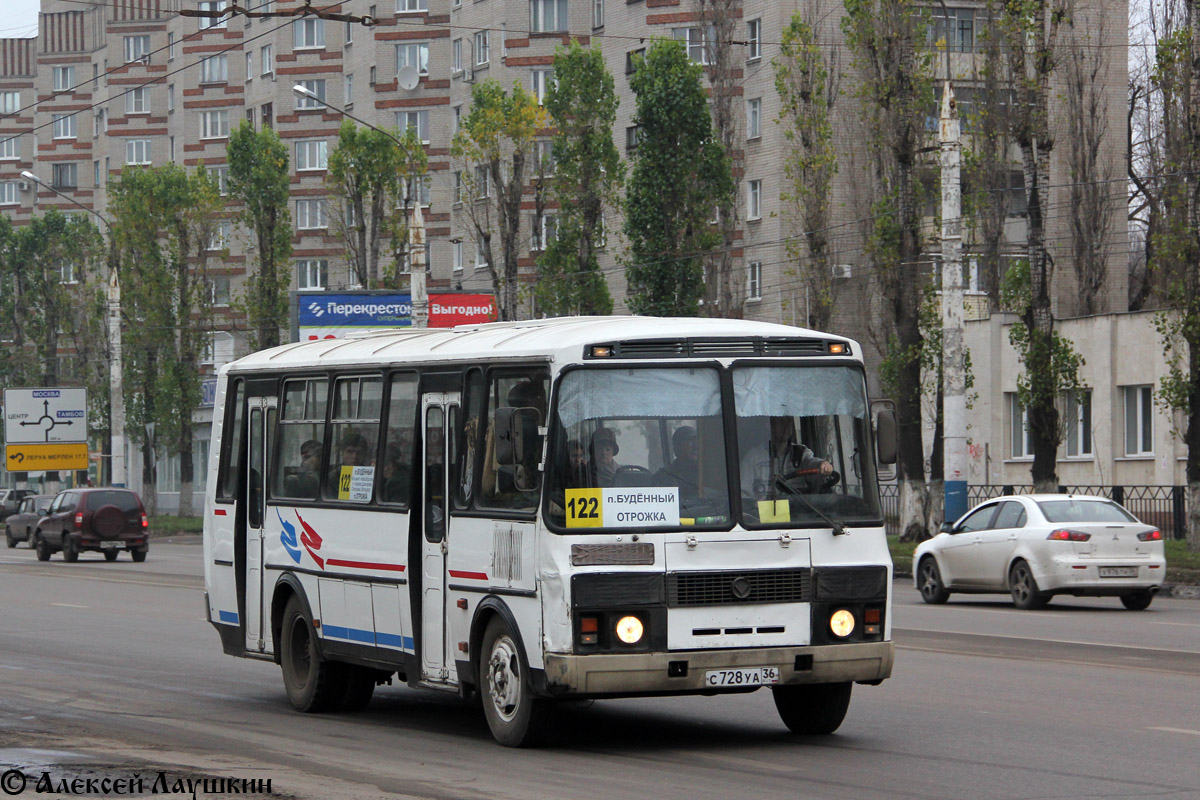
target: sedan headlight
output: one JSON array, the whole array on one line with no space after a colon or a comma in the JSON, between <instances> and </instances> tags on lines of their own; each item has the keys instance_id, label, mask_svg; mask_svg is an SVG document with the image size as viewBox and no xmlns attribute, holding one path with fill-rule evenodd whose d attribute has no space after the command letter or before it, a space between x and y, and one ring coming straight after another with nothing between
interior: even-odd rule
<instances>
[{"instance_id":1,"label":"sedan headlight","mask_svg":"<svg viewBox=\"0 0 1200 800\"><path fill-rule=\"evenodd\" d=\"M854 631L856 622L853 613L848 610L843 608L837 610L831 615L829 623L831 632L836 638L843 639L849 637Z\"/></svg>"},{"instance_id":2,"label":"sedan headlight","mask_svg":"<svg viewBox=\"0 0 1200 800\"><path fill-rule=\"evenodd\" d=\"M630 645L638 643L642 639L644 632L644 626L640 619L634 616L625 616L618 621L615 630L618 639L622 642Z\"/></svg>"}]
</instances>

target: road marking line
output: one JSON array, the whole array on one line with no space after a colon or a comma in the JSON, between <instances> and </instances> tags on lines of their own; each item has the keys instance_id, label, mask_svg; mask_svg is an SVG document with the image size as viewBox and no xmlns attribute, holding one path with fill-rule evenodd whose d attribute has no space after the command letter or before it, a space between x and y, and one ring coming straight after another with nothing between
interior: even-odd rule
<instances>
[{"instance_id":1,"label":"road marking line","mask_svg":"<svg viewBox=\"0 0 1200 800\"><path fill-rule=\"evenodd\" d=\"M1200 736L1200 730L1183 729L1167 727L1151 727L1149 730L1192 735Z\"/></svg>"},{"instance_id":2,"label":"road marking line","mask_svg":"<svg viewBox=\"0 0 1200 800\"><path fill-rule=\"evenodd\" d=\"M80 605L65 603L51 603L52 606L71 608L86 609L91 607L85 605Z\"/></svg>"}]
</instances>

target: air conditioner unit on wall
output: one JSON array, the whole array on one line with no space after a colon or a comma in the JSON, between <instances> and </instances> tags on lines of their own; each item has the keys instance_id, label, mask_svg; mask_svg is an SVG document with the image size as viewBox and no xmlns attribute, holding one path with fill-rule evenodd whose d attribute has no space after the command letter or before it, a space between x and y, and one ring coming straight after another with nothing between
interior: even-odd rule
<instances>
[{"instance_id":1,"label":"air conditioner unit on wall","mask_svg":"<svg viewBox=\"0 0 1200 800\"><path fill-rule=\"evenodd\" d=\"M26 181L18 181L18 187L19 191L25 192L30 190L31 186L30 182Z\"/></svg>"},{"instance_id":2,"label":"air conditioner unit on wall","mask_svg":"<svg viewBox=\"0 0 1200 800\"><path fill-rule=\"evenodd\" d=\"M832 279L847 279L851 278L852 272L852 264L836 264L832 266Z\"/></svg>"}]
</instances>

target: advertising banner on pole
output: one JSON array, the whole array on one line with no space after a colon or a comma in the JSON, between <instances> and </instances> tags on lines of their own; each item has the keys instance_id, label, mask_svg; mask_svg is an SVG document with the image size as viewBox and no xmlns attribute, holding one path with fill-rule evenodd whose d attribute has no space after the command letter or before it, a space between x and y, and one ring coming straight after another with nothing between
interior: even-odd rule
<instances>
[{"instance_id":1,"label":"advertising banner on pole","mask_svg":"<svg viewBox=\"0 0 1200 800\"><path fill-rule=\"evenodd\" d=\"M409 293L377 292L312 292L298 291L293 294L293 341L309 341L341 338L356 331L412 326L412 303ZM429 304L429 327L440 328L494 321L498 317L493 295L457 292L430 293Z\"/></svg>"}]
</instances>

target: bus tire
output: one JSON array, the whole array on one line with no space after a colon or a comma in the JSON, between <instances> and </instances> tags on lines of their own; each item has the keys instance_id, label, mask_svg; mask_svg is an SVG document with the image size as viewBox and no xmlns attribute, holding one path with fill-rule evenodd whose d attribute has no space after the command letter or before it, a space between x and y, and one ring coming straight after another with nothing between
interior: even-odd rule
<instances>
[{"instance_id":1,"label":"bus tire","mask_svg":"<svg viewBox=\"0 0 1200 800\"><path fill-rule=\"evenodd\" d=\"M480 684L479 690L486 719L496 741L503 746L516 747L531 747L543 744L548 736L554 712L553 701L533 696L529 678L529 670L525 656L516 639L503 619L495 615L488 623L482 640L478 668Z\"/></svg>"},{"instance_id":2,"label":"bus tire","mask_svg":"<svg viewBox=\"0 0 1200 800\"><path fill-rule=\"evenodd\" d=\"M793 733L805 735L826 735L835 732L843 721L847 712L852 692L852 683L810 684L773 687L774 702L782 721Z\"/></svg>"},{"instance_id":3,"label":"bus tire","mask_svg":"<svg viewBox=\"0 0 1200 800\"><path fill-rule=\"evenodd\" d=\"M317 713L333 709L342 704L345 690L341 665L324 660L318 652L312 625L299 598L294 595L288 601L282 618L280 663L287 697L295 709L307 713Z\"/></svg>"}]
</instances>

